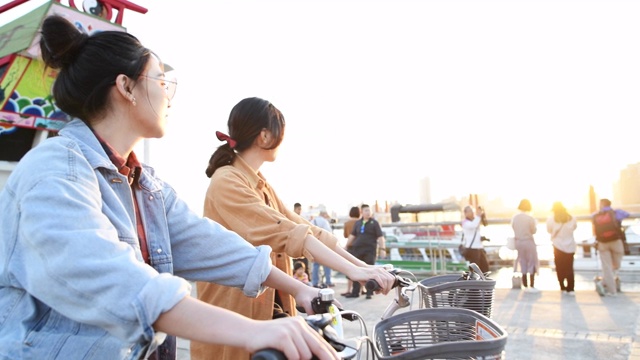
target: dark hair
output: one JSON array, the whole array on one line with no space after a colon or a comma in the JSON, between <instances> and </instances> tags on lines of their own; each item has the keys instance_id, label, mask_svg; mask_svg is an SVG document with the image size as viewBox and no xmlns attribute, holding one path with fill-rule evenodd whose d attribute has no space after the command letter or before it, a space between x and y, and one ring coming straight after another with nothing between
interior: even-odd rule
<instances>
[{"instance_id":1,"label":"dark hair","mask_svg":"<svg viewBox=\"0 0 640 360\"><path fill-rule=\"evenodd\" d=\"M231 164L236 155L235 151L241 152L251 147L256 137L260 135L261 131L265 129L272 133L274 139L267 149L273 149L279 146L284 136L284 132L285 122L283 114L272 104L268 101L255 97L244 99L234 106L229 116L228 123L229 136L236 142L235 147L232 149L228 142L218 147L212 155L210 159L206 172L207 177L211 177L218 168L227 165Z\"/></svg>"},{"instance_id":2,"label":"dark hair","mask_svg":"<svg viewBox=\"0 0 640 360\"><path fill-rule=\"evenodd\" d=\"M349 215L352 218L359 218L360 216L360 208L356 206L352 206L350 210Z\"/></svg>"},{"instance_id":3,"label":"dark hair","mask_svg":"<svg viewBox=\"0 0 640 360\"><path fill-rule=\"evenodd\" d=\"M71 22L60 16L52 15L44 20L41 32L40 48L45 65L49 68L60 70L54 83L52 93L57 107L69 115L87 122L91 119L101 116L108 109L109 92L119 74L123 74L135 80L144 71L152 52L143 46L133 35L120 31L99 31L90 36L78 30Z\"/></svg>"},{"instance_id":4,"label":"dark hair","mask_svg":"<svg viewBox=\"0 0 640 360\"><path fill-rule=\"evenodd\" d=\"M294 271L300 268L305 269L306 271L306 267L304 263L304 262L297 260L299 261L295 261L294 264L293 269Z\"/></svg>"},{"instance_id":5,"label":"dark hair","mask_svg":"<svg viewBox=\"0 0 640 360\"><path fill-rule=\"evenodd\" d=\"M371 207L367 204L361 204L361 209L367 208Z\"/></svg>"},{"instance_id":6,"label":"dark hair","mask_svg":"<svg viewBox=\"0 0 640 360\"><path fill-rule=\"evenodd\" d=\"M522 199L519 204L518 207L519 210L524 211L531 211L532 208L531 205L530 201L527 199Z\"/></svg>"},{"instance_id":7,"label":"dark hair","mask_svg":"<svg viewBox=\"0 0 640 360\"><path fill-rule=\"evenodd\" d=\"M606 198L602 198L601 200L600 198L600 202L601 206L606 207L611 207L611 202L610 200Z\"/></svg>"},{"instance_id":8,"label":"dark hair","mask_svg":"<svg viewBox=\"0 0 640 360\"><path fill-rule=\"evenodd\" d=\"M294 204L294 208L299 208L300 207L301 209L301 204L297 202Z\"/></svg>"},{"instance_id":9,"label":"dark hair","mask_svg":"<svg viewBox=\"0 0 640 360\"><path fill-rule=\"evenodd\" d=\"M554 221L558 223L565 223L572 219L572 217L568 212L567 210L561 202L554 202L552 208L553 213L554 211Z\"/></svg>"}]
</instances>

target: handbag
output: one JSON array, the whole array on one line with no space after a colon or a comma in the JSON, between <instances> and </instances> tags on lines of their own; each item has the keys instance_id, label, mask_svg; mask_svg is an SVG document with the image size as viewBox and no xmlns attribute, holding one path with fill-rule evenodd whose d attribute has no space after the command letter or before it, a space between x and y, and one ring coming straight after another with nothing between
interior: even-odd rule
<instances>
[{"instance_id":1,"label":"handbag","mask_svg":"<svg viewBox=\"0 0 640 360\"><path fill-rule=\"evenodd\" d=\"M520 289L522 286L522 274L520 273L514 273L512 276L512 289Z\"/></svg>"},{"instance_id":2,"label":"handbag","mask_svg":"<svg viewBox=\"0 0 640 360\"><path fill-rule=\"evenodd\" d=\"M515 239L515 237L509 237L507 238L506 247L510 250L516 250Z\"/></svg>"},{"instance_id":3,"label":"handbag","mask_svg":"<svg viewBox=\"0 0 640 360\"><path fill-rule=\"evenodd\" d=\"M518 271L518 264L519 266L517 259L514 259L513 269L512 280L512 289L521 289L522 285L522 278L523 274L519 272Z\"/></svg>"},{"instance_id":4,"label":"handbag","mask_svg":"<svg viewBox=\"0 0 640 360\"><path fill-rule=\"evenodd\" d=\"M458 247L458 250L461 256L464 257L464 255L466 248L464 245L464 233L463 233L461 238L461 242Z\"/></svg>"},{"instance_id":5,"label":"handbag","mask_svg":"<svg viewBox=\"0 0 640 360\"><path fill-rule=\"evenodd\" d=\"M465 253L466 255L466 251L470 248L465 247L464 244L464 232L463 232L461 240L461 243L458 248L461 255L462 256L466 258ZM476 236L477 232L478 229L476 227L476 231L474 233L473 239L471 244L469 245L472 246L475 241Z\"/></svg>"}]
</instances>

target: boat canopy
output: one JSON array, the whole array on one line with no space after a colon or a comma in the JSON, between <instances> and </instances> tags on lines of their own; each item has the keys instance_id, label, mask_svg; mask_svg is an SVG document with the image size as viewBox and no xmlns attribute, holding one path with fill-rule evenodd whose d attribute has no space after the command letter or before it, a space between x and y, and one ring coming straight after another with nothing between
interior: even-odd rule
<instances>
[{"instance_id":1,"label":"boat canopy","mask_svg":"<svg viewBox=\"0 0 640 360\"><path fill-rule=\"evenodd\" d=\"M434 212L460 212L461 208L458 204L450 202L446 203L427 204L409 205L404 205L398 204L394 205L390 208L391 218L392 222L399 222L401 219L400 214L414 214Z\"/></svg>"}]
</instances>

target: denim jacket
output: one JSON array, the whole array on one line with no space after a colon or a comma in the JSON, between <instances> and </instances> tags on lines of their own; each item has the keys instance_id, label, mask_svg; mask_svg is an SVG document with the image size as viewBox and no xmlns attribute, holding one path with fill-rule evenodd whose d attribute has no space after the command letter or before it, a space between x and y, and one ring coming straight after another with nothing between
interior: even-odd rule
<instances>
[{"instance_id":1,"label":"denim jacket","mask_svg":"<svg viewBox=\"0 0 640 360\"><path fill-rule=\"evenodd\" d=\"M162 313L170 309L191 292L186 280L214 282L243 289L245 296L255 297L264 290L261 285L271 271L270 246L254 247L235 233L191 211L170 186L156 177L152 168L145 166L139 181L140 188L136 193L148 243L151 267L143 262L138 240L132 193L126 178L118 172L89 128L82 121L74 120L65 126L56 137L48 139L26 154L14 170L0 194L0 359L137 359L146 357L163 341L164 334L154 332L152 325Z\"/></svg>"}]
</instances>

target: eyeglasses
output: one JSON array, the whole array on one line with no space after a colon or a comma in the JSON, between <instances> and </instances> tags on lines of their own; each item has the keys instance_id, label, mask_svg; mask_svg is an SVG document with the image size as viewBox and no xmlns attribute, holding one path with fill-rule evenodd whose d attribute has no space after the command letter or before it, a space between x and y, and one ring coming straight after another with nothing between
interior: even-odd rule
<instances>
[{"instance_id":1,"label":"eyeglasses","mask_svg":"<svg viewBox=\"0 0 640 360\"><path fill-rule=\"evenodd\" d=\"M176 91L177 85L177 81L175 78L167 79L163 77L154 77L146 75L139 75L148 79L157 80L162 82L161 84L164 88L168 98L171 101L174 96Z\"/></svg>"}]
</instances>

